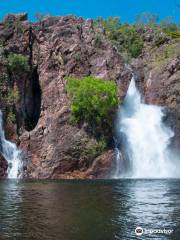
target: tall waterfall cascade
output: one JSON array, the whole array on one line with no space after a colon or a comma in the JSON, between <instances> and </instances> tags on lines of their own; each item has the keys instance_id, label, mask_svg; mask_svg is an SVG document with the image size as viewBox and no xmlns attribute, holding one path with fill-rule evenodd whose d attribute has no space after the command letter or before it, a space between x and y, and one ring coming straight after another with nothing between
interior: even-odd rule
<instances>
[{"instance_id":1,"label":"tall waterfall cascade","mask_svg":"<svg viewBox=\"0 0 180 240\"><path fill-rule=\"evenodd\" d=\"M173 131L163 123L163 116L164 118L163 108L158 106L144 104L140 94L136 87L134 76L131 80L129 88L123 104L119 109L116 127L117 136L116 161L116 167L114 175L114 178L162 178L175 177L178 172L177 166L173 163L170 151L169 150L169 146L174 135Z\"/></svg>"},{"instance_id":2,"label":"tall waterfall cascade","mask_svg":"<svg viewBox=\"0 0 180 240\"><path fill-rule=\"evenodd\" d=\"M16 144L10 142L5 139L5 135L3 127L2 113L0 110L0 140L1 150L3 157L7 160L8 164L8 178L14 179L22 177L21 176L22 163L21 158L21 151L17 148Z\"/></svg>"}]
</instances>

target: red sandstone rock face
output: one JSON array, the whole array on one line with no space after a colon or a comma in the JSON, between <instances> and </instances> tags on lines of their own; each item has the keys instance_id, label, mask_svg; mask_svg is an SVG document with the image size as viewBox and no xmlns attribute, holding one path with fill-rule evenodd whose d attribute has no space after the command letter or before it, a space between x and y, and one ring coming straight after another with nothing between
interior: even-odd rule
<instances>
[{"instance_id":1,"label":"red sandstone rock face","mask_svg":"<svg viewBox=\"0 0 180 240\"><path fill-rule=\"evenodd\" d=\"M155 67L148 72L146 80L144 87L145 89L145 96L146 102L164 106L166 106L172 109L175 108L179 108L180 106L180 95L178 89L180 89L180 77L178 72L180 69L180 60L176 59L172 59L167 63L165 64L160 67Z\"/></svg>"},{"instance_id":2,"label":"red sandstone rock face","mask_svg":"<svg viewBox=\"0 0 180 240\"><path fill-rule=\"evenodd\" d=\"M116 49L105 38L102 33L100 42L98 34L93 27L92 21L73 17L48 17L44 21L30 25L26 20L25 15L9 15L5 23L0 24L0 39L6 42L3 49L0 48L0 78L3 74L7 74L1 55L1 51L10 52L21 53L29 56L30 72L15 76L15 81L21 94L21 101L18 107L18 116L17 123L13 126L6 121L5 124L8 139L18 142L25 153L24 164L24 176L31 178L63 178L67 179L82 178L102 178L109 177L113 164L113 154L111 150L103 152L98 149L98 143L93 137L88 135L84 128L80 128L73 126L69 123L70 114L70 105L66 90L66 77L72 75L80 77L88 75L92 75L96 77L115 80L119 87L119 97L121 102L126 94L131 76L130 71L126 69ZM180 149L179 143L180 138L179 83L179 59L175 58L161 63L154 61L153 52L163 51L164 45L158 49L151 50L152 40L148 37L148 42L141 57L133 62L132 66L137 77L136 82L147 103L166 106L168 114L166 120L176 133L174 140L174 145L176 149ZM0 96L0 106L6 118L7 105L5 101L4 95ZM6 162L2 158L0 163L2 171L0 175L4 177L7 167ZM0 85L0 89L1 93L6 95L7 89L7 85ZM17 18L20 22L21 29L17 28L16 22ZM14 24L7 24L9 20Z\"/></svg>"},{"instance_id":3,"label":"red sandstone rock face","mask_svg":"<svg viewBox=\"0 0 180 240\"><path fill-rule=\"evenodd\" d=\"M113 167L113 163L114 155L113 150L110 150L108 151L94 159L94 160L91 166L85 171L73 170L75 171L67 171L67 172L63 174L57 173L59 174L54 173L52 177L54 179L106 179L111 177L111 170Z\"/></svg>"},{"instance_id":4,"label":"red sandstone rock face","mask_svg":"<svg viewBox=\"0 0 180 240\"><path fill-rule=\"evenodd\" d=\"M119 87L119 95L120 101L125 96L129 82L132 74L125 67L116 49L102 36L99 42L91 20L83 20L82 18L68 17L50 17L39 23L30 26L22 16L16 16L15 19L21 17L21 33L17 31L15 26L5 30L3 23L0 27L0 36L6 32L6 45L5 49L9 52L14 51L18 53L22 53L30 56L30 64L37 66L36 71L29 76L25 75L16 80L20 90L25 89L21 94L23 97L20 114L19 139L20 147L25 151L24 168L25 170L24 175L29 178L101 178L106 177L111 170L113 159L111 151L103 152L98 149L98 142L93 137L88 135L84 128L80 128L73 126L69 123L70 114L70 105L66 90L66 77L72 75L80 77L91 75L100 78L116 81ZM35 116L38 116L38 112L34 114L37 110L40 105L38 123L32 131L26 132L31 128L30 123ZM13 16L9 16L6 20L14 18ZM37 91L39 91L39 99L37 96ZM37 89L39 85L40 90ZM26 116L27 120L23 118Z\"/></svg>"},{"instance_id":5,"label":"red sandstone rock face","mask_svg":"<svg viewBox=\"0 0 180 240\"><path fill-rule=\"evenodd\" d=\"M95 179L97 178L102 179L111 177L111 173L110 169L113 169L113 164L112 159L114 159L114 154L112 150L107 151L109 152L103 154L95 159L92 165L88 170L86 173L86 177L91 179Z\"/></svg>"}]
</instances>

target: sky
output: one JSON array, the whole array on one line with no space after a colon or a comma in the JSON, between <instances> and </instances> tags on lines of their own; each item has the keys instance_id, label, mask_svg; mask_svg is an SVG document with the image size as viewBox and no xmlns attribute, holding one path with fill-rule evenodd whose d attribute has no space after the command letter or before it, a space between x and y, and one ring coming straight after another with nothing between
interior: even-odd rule
<instances>
[{"instance_id":1,"label":"sky","mask_svg":"<svg viewBox=\"0 0 180 240\"><path fill-rule=\"evenodd\" d=\"M101 16L105 18L109 16L119 16L122 22L126 22L130 23L134 22L137 15L143 12L150 12L159 15L160 19L164 18L171 15L176 23L180 24L180 8L176 4L180 4L180 0L0 0L0 21L8 13L28 12L28 17L30 21L35 21L35 14L38 13L49 14L54 16L63 15L75 15L80 16L86 18L95 18Z\"/></svg>"}]
</instances>

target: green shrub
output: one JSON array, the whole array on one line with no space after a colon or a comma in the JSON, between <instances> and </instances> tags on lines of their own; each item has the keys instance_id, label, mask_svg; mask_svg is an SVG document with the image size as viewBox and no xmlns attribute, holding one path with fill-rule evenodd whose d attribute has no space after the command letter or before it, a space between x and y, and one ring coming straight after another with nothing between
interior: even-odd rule
<instances>
[{"instance_id":1,"label":"green shrub","mask_svg":"<svg viewBox=\"0 0 180 240\"><path fill-rule=\"evenodd\" d=\"M139 56L141 54L143 46L143 41L142 39L137 32L134 26L123 25L119 30L116 37L118 43L118 47L120 52L127 52L127 55L129 55L134 58Z\"/></svg>"},{"instance_id":2,"label":"green shrub","mask_svg":"<svg viewBox=\"0 0 180 240\"><path fill-rule=\"evenodd\" d=\"M178 45L174 44L167 46L164 51L164 54L165 58L173 58L180 57L180 50Z\"/></svg>"},{"instance_id":3,"label":"green shrub","mask_svg":"<svg viewBox=\"0 0 180 240\"><path fill-rule=\"evenodd\" d=\"M29 69L28 61L28 57L21 54L10 53L7 58L7 62L8 68L12 71L19 71L23 72L24 71L28 71Z\"/></svg>"},{"instance_id":4,"label":"green shrub","mask_svg":"<svg viewBox=\"0 0 180 240\"><path fill-rule=\"evenodd\" d=\"M107 34L112 33L110 32L117 31L120 27L121 25L119 17L110 17L106 19L101 18L103 17L99 17L93 21L95 27L98 26L100 26L104 28Z\"/></svg>"},{"instance_id":5,"label":"green shrub","mask_svg":"<svg viewBox=\"0 0 180 240\"><path fill-rule=\"evenodd\" d=\"M13 111L9 111L9 112L7 116L7 121L12 124L15 124L16 122L16 115Z\"/></svg>"},{"instance_id":6,"label":"green shrub","mask_svg":"<svg viewBox=\"0 0 180 240\"><path fill-rule=\"evenodd\" d=\"M167 32L167 35L174 39L180 38L180 31L178 32Z\"/></svg>"},{"instance_id":7,"label":"green shrub","mask_svg":"<svg viewBox=\"0 0 180 240\"><path fill-rule=\"evenodd\" d=\"M107 142L105 138L103 137L102 136L99 140L99 141L96 147L97 151L101 153L102 152L107 148Z\"/></svg>"},{"instance_id":8,"label":"green shrub","mask_svg":"<svg viewBox=\"0 0 180 240\"><path fill-rule=\"evenodd\" d=\"M99 139L98 142L91 144L89 144L87 143L85 148L84 148L82 152L82 156L86 157L86 158L94 160L94 158L95 158L99 155L103 153L107 148L107 142L105 138L103 137Z\"/></svg>"},{"instance_id":9,"label":"green shrub","mask_svg":"<svg viewBox=\"0 0 180 240\"><path fill-rule=\"evenodd\" d=\"M13 87L15 88L9 89L8 94L6 100L9 105L16 104L17 104L20 98L19 92L17 88L18 87Z\"/></svg>"},{"instance_id":10,"label":"green shrub","mask_svg":"<svg viewBox=\"0 0 180 240\"><path fill-rule=\"evenodd\" d=\"M79 124L87 123L91 130L93 134L105 134L106 130L105 125L108 129L109 126L112 130L113 115L118 105L117 88L117 84L113 81L108 81L100 79L94 78L91 76L82 79L72 78L67 78L67 91L71 101L71 107L73 122Z\"/></svg>"},{"instance_id":11,"label":"green shrub","mask_svg":"<svg viewBox=\"0 0 180 240\"><path fill-rule=\"evenodd\" d=\"M161 21L160 24L161 29L166 33L173 32L175 32L180 31L180 29L179 25L177 25L174 21L172 17L167 17Z\"/></svg>"},{"instance_id":12,"label":"green shrub","mask_svg":"<svg viewBox=\"0 0 180 240\"><path fill-rule=\"evenodd\" d=\"M156 30L154 33L153 46L155 47L159 47L165 43L168 42L169 39L167 35L160 30Z\"/></svg>"},{"instance_id":13,"label":"green shrub","mask_svg":"<svg viewBox=\"0 0 180 240\"><path fill-rule=\"evenodd\" d=\"M127 24L123 24L123 26L120 22L120 19L117 17L110 17L106 19L101 18L97 18L94 22L94 26L100 26L104 28L105 32L106 35L111 42L115 45L116 45L119 51L125 58L126 63L128 59L128 61L133 57L137 57L141 54L143 46L143 41L141 36L137 33L136 28L135 26L131 26Z\"/></svg>"},{"instance_id":14,"label":"green shrub","mask_svg":"<svg viewBox=\"0 0 180 240\"><path fill-rule=\"evenodd\" d=\"M173 58L179 58L180 56L180 51L178 43L174 43L174 44L165 45L162 49L157 50L154 54L153 59L153 63L154 67L159 66L161 66L168 63L169 60Z\"/></svg>"},{"instance_id":15,"label":"green shrub","mask_svg":"<svg viewBox=\"0 0 180 240\"><path fill-rule=\"evenodd\" d=\"M15 85L14 87L9 89L7 96L6 95L5 100L6 102L8 107L7 114L7 119L9 123L15 124L16 122L16 106L19 102L20 98L20 95L17 87Z\"/></svg>"}]
</instances>

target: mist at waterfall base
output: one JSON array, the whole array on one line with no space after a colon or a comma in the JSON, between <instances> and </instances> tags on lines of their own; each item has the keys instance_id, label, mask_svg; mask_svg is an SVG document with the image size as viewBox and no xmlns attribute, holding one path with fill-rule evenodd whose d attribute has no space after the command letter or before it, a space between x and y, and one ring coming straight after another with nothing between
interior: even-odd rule
<instances>
[{"instance_id":1,"label":"mist at waterfall base","mask_svg":"<svg viewBox=\"0 0 180 240\"><path fill-rule=\"evenodd\" d=\"M21 152L17 147L15 144L10 142L5 139L5 135L3 127L3 118L1 110L0 112L0 136L1 150L3 157L7 160L8 166L7 175L8 173L8 178L14 179L22 177L21 176L21 156Z\"/></svg>"},{"instance_id":2,"label":"mist at waterfall base","mask_svg":"<svg viewBox=\"0 0 180 240\"><path fill-rule=\"evenodd\" d=\"M133 77L123 104L119 109L117 121L116 132L117 132L116 163L114 178L166 178L179 177L179 171L180 169L178 159L171 151L169 146L174 135L173 131L163 123L164 112L162 107L144 104L140 94L136 87L134 77Z\"/></svg>"}]
</instances>

